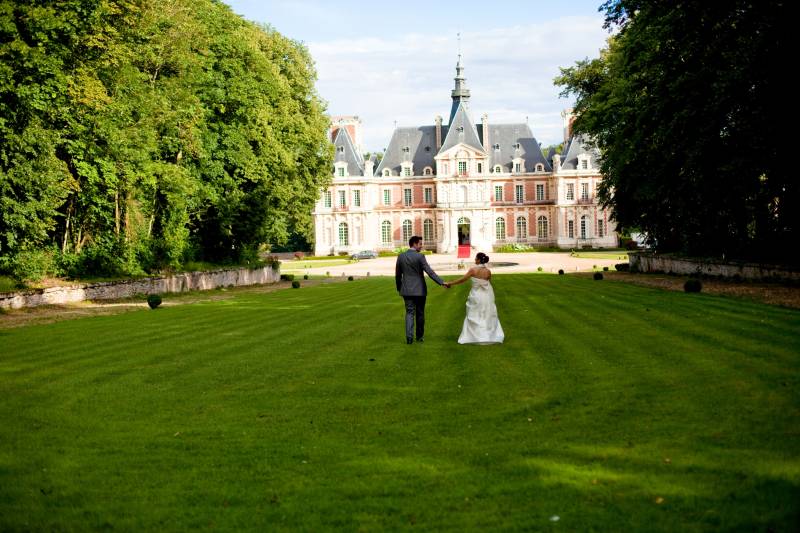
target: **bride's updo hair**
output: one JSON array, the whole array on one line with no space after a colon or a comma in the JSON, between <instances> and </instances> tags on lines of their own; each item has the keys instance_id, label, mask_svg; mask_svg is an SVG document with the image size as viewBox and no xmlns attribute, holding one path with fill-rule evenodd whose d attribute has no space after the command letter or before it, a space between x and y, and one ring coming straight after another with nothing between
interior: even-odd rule
<instances>
[{"instance_id":1,"label":"bride's updo hair","mask_svg":"<svg viewBox=\"0 0 800 533\"><path fill-rule=\"evenodd\" d=\"M476 258L480 264L485 264L489 262L489 256L482 252L479 252L476 256Z\"/></svg>"}]
</instances>

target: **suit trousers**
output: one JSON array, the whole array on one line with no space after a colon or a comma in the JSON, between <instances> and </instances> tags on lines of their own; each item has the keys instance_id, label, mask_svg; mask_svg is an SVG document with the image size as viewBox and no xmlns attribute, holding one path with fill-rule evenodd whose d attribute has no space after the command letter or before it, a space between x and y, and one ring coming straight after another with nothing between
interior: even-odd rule
<instances>
[{"instance_id":1,"label":"suit trousers","mask_svg":"<svg viewBox=\"0 0 800 533\"><path fill-rule=\"evenodd\" d=\"M405 318L406 336L407 339L413 339L415 320L416 318L416 339L424 338L424 326L425 320L424 313L426 300L426 296L403 296L405 303L406 314Z\"/></svg>"}]
</instances>

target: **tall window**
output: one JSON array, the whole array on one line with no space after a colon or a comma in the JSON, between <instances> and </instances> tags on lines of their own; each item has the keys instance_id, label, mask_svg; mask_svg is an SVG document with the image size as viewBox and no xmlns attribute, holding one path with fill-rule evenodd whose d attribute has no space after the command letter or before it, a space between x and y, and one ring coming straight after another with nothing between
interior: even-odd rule
<instances>
[{"instance_id":1,"label":"tall window","mask_svg":"<svg viewBox=\"0 0 800 533\"><path fill-rule=\"evenodd\" d=\"M409 188L405 188L404 191L404 205L407 206L411 206L412 204L412 190Z\"/></svg>"},{"instance_id":2,"label":"tall window","mask_svg":"<svg viewBox=\"0 0 800 533\"><path fill-rule=\"evenodd\" d=\"M340 177L344 177L344 167L340 167L336 170L338 170L338 176Z\"/></svg>"},{"instance_id":3,"label":"tall window","mask_svg":"<svg viewBox=\"0 0 800 533\"><path fill-rule=\"evenodd\" d=\"M424 189L424 203L428 204L432 204L433 203L432 196L432 189L431 187L427 187L425 188Z\"/></svg>"},{"instance_id":4,"label":"tall window","mask_svg":"<svg viewBox=\"0 0 800 533\"><path fill-rule=\"evenodd\" d=\"M584 216L581 216L580 223L580 238L582 239L586 239L587 237L587 218L584 214Z\"/></svg>"},{"instance_id":5,"label":"tall window","mask_svg":"<svg viewBox=\"0 0 800 533\"><path fill-rule=\"evenodd\" d=\"M573 183L570 183L566 184L566 200L574 200L575 196L575 192L574 185Z\"/></svg>"},{"instance_id":6,"label":"tall window","mask_svg":"<svg viewBox=\"0 0 800 533\"><path fill-rule=\"evenodd\" d=\"M516 218L516 231L518 240L523 240L527 238L527 222L525 217L521 216Z\"/></svg>"},{"instance_id":7,"label":"tall window","mask_svg":"<svg viewBox=\"0 0 800 533\"><path fill-rule=\"evenodd\" d=\"M494 197L495 201L499 202L503 201L503 186L501 185L496 185L494 188Z\"/></svg>"},{"instance_id":8,"label":"tall window","mask_svg":"<svg viewBox=\"0 0 800 533\"><path fill-rule=\"evenodd\" d=\"M324 191L323 194L324 207L328 208L332 207L332 195L330 191Z\"/></svg>"},{"instance_id":9,"label":"tall window","mask_svg":"<svg viewBox=\"0 0 800 533\"><path fill-rule=\"evenodd\" d=\"M583 200L588 200L589 198L589 184L587 183L581 183L581 194L580 199Z\"/></svg>"},{"instance_id":10,"label":"tall window","mask_svg":"<svg viewBox=\"0 0 800 533\"><path fill-rule=\"evenodd\" d=\"M444 175L448 175L449 173L449 164L445 163L444 165L443 163L443 171Z\"/></svg>"},{"instance_id":11,"label":"tall window","mask_svg":"<svg viewBox=\"0 0 800 533\"><path fill-rule=\"evenodd\" d=\"M340 223L338 228L339 238L339 244L342 246L346 246L349 244L348 237L348 226L345 222Z\"/></svg>"},{"instance_id":12,"label":"tall window","mask_svg":"<svg viewBox=\"0 0 800 533\"><path fill-rule=\"evenodd\" d=\"M459 161L458 164L458 171L460 175L465 175L467 172L467 162L465 161Z\"/></svg>"},{"instance_id":13,"label":"tall window","mask_svg":"<svg viewBox=\"0 0 800 533\"><path fill-rule=\"evenodd\" d=\"M544 196L544 185L542 184L537 184L536 187L536 200L538 201L542 201L545 199Z\"/></svg>"},{"instance_id":14,"label":"tall window","mask_svg":"<svg viewBox=\"0 0 800 533\"><path fill-rule=\"evenodd\" d=\"M537 231L539 240L546 240L549 236L548 219L544 216L539 216L537 219Z\"/></svg>"},{"instance_id":15,"label":"tall window","mask_svg":"<svg viewBox=\"0 0 800 533\"><path fill-rule=\"evenodd\" d=\"M410 177L411 175L411 168L406 166L406 167L403 168L403 175L407 177Z\"/></svg>"},{"instance_id":16,"label":"tall window","mask_svg":"<svg viewBox=\"0 0 800 533\"><path fill-rule=\"evenodd\" d=\"M496 240L504 240L506 237L506 230L505 219L502 217L498 217L496 220Z\"/></svg>"},{"instance_id":17,"label":"tall window","mask_svg":"<svg viewBox=\"0 0 800 533\"><path fill-rule=\"evenodd\" d=\"M581 169L585 170L588 169L588 161L584 159L584 160L581 161Z\"/></svg>"},{"instance_id":18,"label":"tall window","mask_svg":"<svg viewBox=\"0 0 800 533\"><path fill-rule=\"evenodd\" d=\"M430 219L425 219L423 223L423 237L424 241L430 242L434 242L434 230L433 221Z\"/></svg>"},{"instance_id":19,"label":"tall window","mask_svg":"<svg viewBox=\"0 0 800 533\"><path fill-rule=\"evenodd\" d=\"M524 199L524 190L523 185L516 185L515 188L515 197L516 203L523 203Z\"/></svg>"},{"instance_id":20,"label":"tall window","mask_svg":"<svg viewBox=\"0 0 800 533\"><path fill-rule=\"evenodd\" d=\"M494 172L496 173L500 173L502 172L502 168L501 165L496 165L494 168Z\"/></svg>"},{"instance_id":21,"label":"tall window","mask_svg":"<svg viewBox=\"0 0 800 533\"><path fill-rule=\"evenodd\" d=\"M383 192L383 205L387 206L391 205L391 190L389 189L384 189Z\"/></svg>"},{"instance_id":22,"label":"tall window","mask_svg":"<svg viewBox=\"0 0 800 533\"><path fill-rule=\"evenodd\" d=\"M603 237L605 233L605 227L604 220L598 220L597 223L597 236L599 237Z\"/></svg>"},{"instance_id":23,"label":"tall window","mask_svg":"<svg viewBox=\"0 0 800 533\"><path fill-rule=\"evenodd\" d=\"M568 224L568 238L574 238L574 221L569 219Z\"/></svg>"},{"instance_id":24,"label":"tall window","mask_svg":"<svg viewBox=\"0 0 800 533\"><path fill-rule=\"evenodd\" d=\"M482 173L482 163L477 163L477 173L480 174Z\"/></svg>"},{"instance_id":25,"label":"tall window","mask_svg":"<svg viewBox=\"0 0 800 533\"><path fill-rule=\"evenodd\" d=\"M520 173L521 171L521 167L520 163L515 163L514 166L514 172L516 173Z\"/></svg>"},{"instance_id":26,"label":"tall window","mask_svg":"<svg viewBox=\"0 0 800 533\"><path fill-rule=\"evenodd\" d=\"M432 174L432 170L430 167L426 167L424 170L423 174L427 176Z\"/></svg>"},{"instance_id":27,"label":"tall window","mask_svg":"<svg viewBox=\"0 0 800 533\"><path fill-rule=\"evenodd\" d=\"M403 242L406 243L409 241L412 235L412 222L409 220L403 220L402 226Z\"/></svg>"},{"instance_id":28,"label":"tall window","mask_svg":"<svg viewBox=\"0 0 800 533\"><path fill-rule=\"evenodd\" d=\"M354 206L359 207L361 206L360 195L360 190L354 190L353 195L353 202Z\"/></svg>"},{"instance_id":29,"label":"tall window","mask_svg":"<svg viewBox=\"0 0 800 533\"><path fill-rule=\"evenodd\" d=\"M338 191L338 205L340 208L345 207L346 203L346 192L342 190Z\"/></svg>"},{"instance_id":30,"label":"tall window","mask_svg":"<svg viewBox=\"0 0 800 533\"><path fill-rule=\"evenodd\" d=\"M391 222L387 221L383 221L381 224L381 240L383 244L389 244L392 242L391 233Z\"/></svg>"},{"instance_id":31,"label":"tall window","mask_svg":"<svg viewBox=\"0 0 800 533\"><path fill-rule=\"evenodd\" d=\"M391 176L391 172L390 169L384 169L383 174L384 177L388 177Z\"/></svg>"}]
</instances>

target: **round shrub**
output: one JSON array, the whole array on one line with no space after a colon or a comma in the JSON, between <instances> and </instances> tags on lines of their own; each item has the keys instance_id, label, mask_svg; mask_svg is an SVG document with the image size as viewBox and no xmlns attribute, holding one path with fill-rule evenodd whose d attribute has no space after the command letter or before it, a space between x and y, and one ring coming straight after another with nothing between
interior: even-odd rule
<instances>
[{"instance_id":1,"label":"round shrub","mask_svg":"<svg viewBox=\"0 0 800 533\"><path fill-rule=\"evenodd\" d=\"M609 271L609 267L605 266L603 268L604 273L605 272Z\"/></svg>"},{"instance_id":2,"label":"round shrub","mask_svg":"<svg viewBox=\"0 0 800 533\"><path fill-rule=\"evenodd\" d=\"M162 303L162 299L160 295L156 294L152 294L148 296L147 301L148 304L151 309L155 309Z\"/></svg>"},{"instance_id":3,"label":"round shrub","mask_svg":"<svg viewBox=\"0 0 800 533\"><path fill-rule=\"evenodd\" d=\"M630 271L630 264L628 263L618 263L620 264L615 264L615 269L618 271L622 272L626 272Z\"/></svg>"},{"instance_id":4,"label":"round shrub","mask_svg":"<svg viewBox=\"0 0 800 533\"><path fill-rule=\"evenodd\" d=\"M603 280L603 274L600 272L595 272L593 276L593 279L596 280Z\"/></svg>"},{"instance_id":5,"label":"round shrub","mask_svg":"<svg viewBox=\"0 0 800 533\"><path fill-rule=\"evenodd\" d=\"M353 281L354 279L354 277L352 276L348 276L348 281Z\"/></svg>"},{"instance_id":6,"label":"round shrub","mask_svg":"<svg viewBox=\"0 0 800 533\"><path fill-rule=\"evenodd\" d=\"M700 280L696 279L690 279L685 282L684 287L684 291L688 293L697 293L701 292L702 288L702 284Z\"/></svg>"},{"instance_id":7,"label":"round shrub","mask_svg":"<svg viewBox=\"0 0 800 533\"><path fill-rule=\"evenodd\" d=\"M593 269L597 269L597 265L593 265L592 269L593 267Z\"/></svg>"},{"instance_id":8,"label":"round shrub","mask_svg":"<svg viewBox=\"0 0 800 533\"><path fill-rule=\"evenodd\" d=\"M542 272L543 271L543 267L539 266L537 269L538 272Z\"/></svg>"},{"instance_id":9,"label":"round shrub","mask_svg":"<svg viewBox=\"0 0 800 533\"><path fill-rule=\"evenodd\" d=\"M300 288L300 282L298 281L292 281L292 288L296 288L294 289Z\"/></svg>"},{"instance_id":10,"label":"round shrub","mask_svg":"<svg viewBox=\"0 0 800 533\"><path fill-rule=\"evenodd\" d=\"M559 269L558 272L559 275L564 275L565 273L563 269Z\"/></svg>"},{"instance_id":11,"label":"round shrub","mask_svg":"<svg viewBox=\"0 0 800 533\"><path fill-rule=\"evenodd\" d=\"M307 274L306 273L303 277L304 280L308 280L309 279L309 275Z\"/></svg>"}]
</instances>

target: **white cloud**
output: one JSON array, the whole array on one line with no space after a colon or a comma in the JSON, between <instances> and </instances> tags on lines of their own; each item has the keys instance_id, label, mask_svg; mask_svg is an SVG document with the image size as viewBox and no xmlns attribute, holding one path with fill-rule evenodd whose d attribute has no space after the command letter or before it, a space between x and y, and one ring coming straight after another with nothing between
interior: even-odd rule
<instances>
[{"instance_id":1,"label":"white cloud","mask_svg":"<svg viewBox=\"0 0 800 533\"><path fill-rule=\"evenodd\" d=\"M330 114L359 115L363 123L365 149L372 151L386 148L396 121L399 127L432 124L437 113L448 119L457 52L456 29L443 28L438 35L432 36L412 33L380 38L370 37L307 43L319 70L318 91L328 101ZM482 113L488 113L490 122L523 122L527 116L537 139L545 145L562 141L561 110L572 103L558 97L560 89L551 82L560 69L586 57L595 57L609 35L602 28L602 17L564 17L546 24L523 25L462 33L462 47L467 85L471 92L470 110L477 121Z\"/></svg>"}]
</instances>

